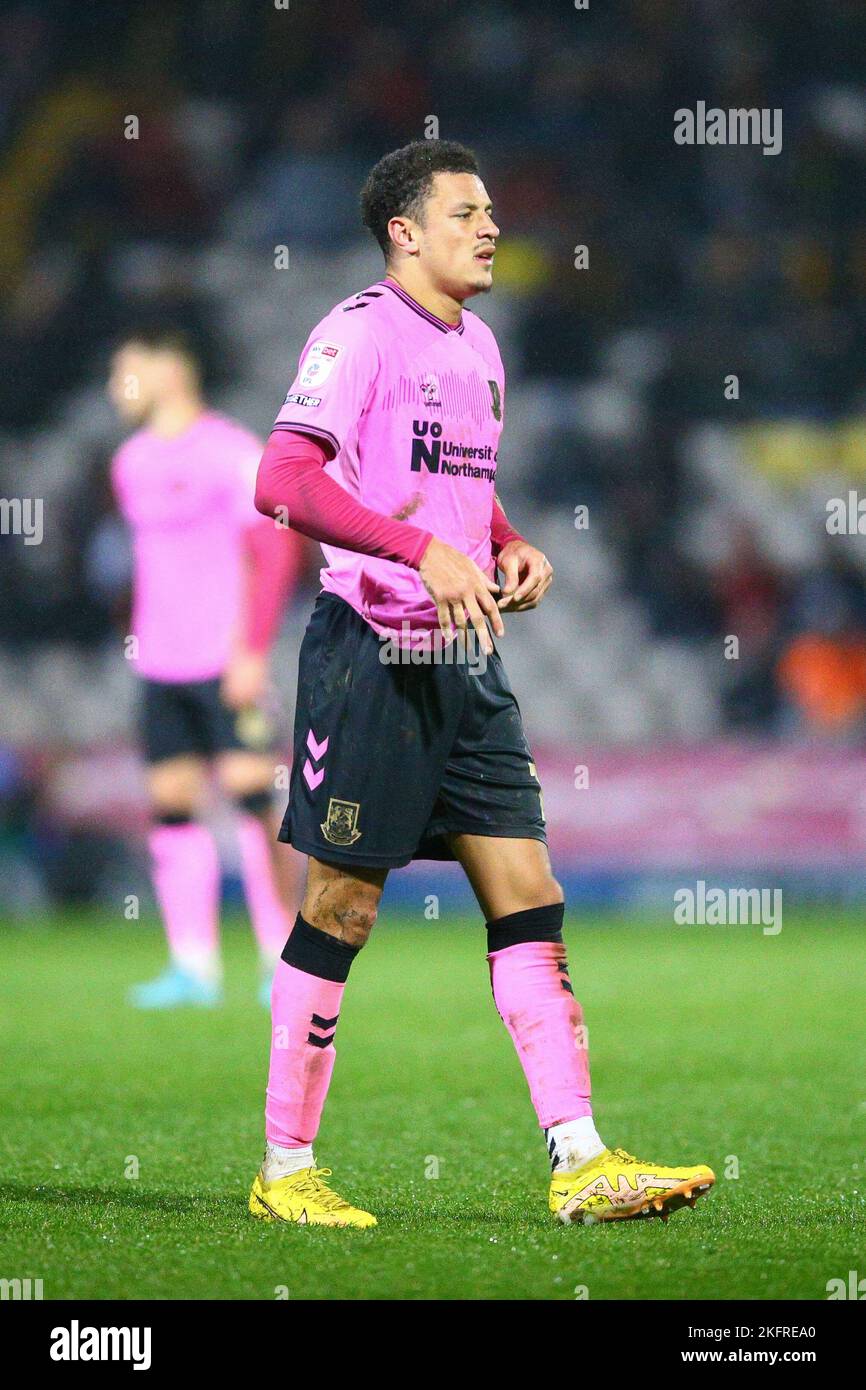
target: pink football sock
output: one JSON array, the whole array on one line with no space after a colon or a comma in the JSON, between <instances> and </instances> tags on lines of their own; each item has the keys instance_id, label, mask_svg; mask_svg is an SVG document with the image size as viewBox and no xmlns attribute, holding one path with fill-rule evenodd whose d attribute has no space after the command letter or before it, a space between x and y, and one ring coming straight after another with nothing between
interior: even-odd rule
<instances>
[{"instance_id":1,"label":"pink football sock","mask_svg":"<svg viewBox=\"0 0 866 1390\"><path fill-rule=\"evenodd\" d=\"M276 968L271 998L272 1035L266 1109L266 1141L285 1148L311 1144L316 1136L335 1061L334 1037L348 970L358 950L310 925L299 915Z\"/></svg>"},{"instance_id":2,"label":"pink football sock","mask_svg":"<svg viewBox=\"0 0 866 1390\"><path fill-rule=\"evenodd\" d=\"M277 961L290 932L291 922L278 894L272 858L265 827L259 818L249 813L238 816L238 830L243 888L254 931L262 956L270 963Z\"/></svg>"},{"instance_id":3,"label":"pink football sock","mask_svg":"<svg viewBox=\"0 0 866 1390\"><path fill-rule=\"evenodd\" d=\"M199 975L213 975L217 958L220 869L216 847L209 829L195 822L190 821L174 824L158 824L151 829L149 837L154 887L172 957L185 968Z\"/></svg>"},{"instance_id":4,"label":"pink football sock","mask_svg":"<svg viewBox=\"0 0 866 1390\"><path fill-rule=\"evenodd\" d=\"M487 953L495 1004L515 1044L541 1128L545 1128L592 1114L588 1056L582 1010L574 996L568 974L565 947L561 940L520 940ZM553 915L548 907L512 914L488 926L488 940L491 945L520 936L532 913Z\"/></svg>"}]
</instances>

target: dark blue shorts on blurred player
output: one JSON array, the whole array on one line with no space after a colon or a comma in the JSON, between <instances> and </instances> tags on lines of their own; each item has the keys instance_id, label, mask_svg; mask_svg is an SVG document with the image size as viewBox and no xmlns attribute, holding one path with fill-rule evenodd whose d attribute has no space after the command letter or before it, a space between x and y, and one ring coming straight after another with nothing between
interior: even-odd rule
<instances>
[{"instance_id":1,"label":"dark blue shorts on blurred player","mask_svg":"<svg viewBox=\"0 0 866 1390\"><path fill-rule=\"evenodd\" d=\"M145 760L149 765L187 754L207 759L225 751L268 752L272 745L272 731L264 715L258 710L235 711L222 700L220 678L190 682L164 682L143 678L140 698L139 717Z\"/></svg>"},{"instance_id":2,"label":"dark blue shorts on blurred player","mask_svg":"<svg viewBox=\"0 0 866 1390\"><path fill-rule=\"evenodd\" d=\"M300 852L327 861L373 867L399 867L415 859L453 860L445 832L547 841L540 789L518 706L496 649L484 662L384 663L380 658L384 642L351 605L338 596L323 590L318 596L300 650L289 804L278 837Z\"/></svg>"}]
</instances>

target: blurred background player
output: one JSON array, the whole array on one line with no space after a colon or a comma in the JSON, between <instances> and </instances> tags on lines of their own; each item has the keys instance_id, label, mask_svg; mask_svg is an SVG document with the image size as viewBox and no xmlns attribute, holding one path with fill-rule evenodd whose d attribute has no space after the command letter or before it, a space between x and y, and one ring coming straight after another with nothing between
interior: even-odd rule
<instances>
[{"instance_id":1,"label":"blurred background player","mask_svg":"<svg viewBox=\"0 0 866 1390\"><path fill-rule=\"evenodd\" d=\"M274 773L267 721L261 709L267 678L267 655L301 560L297 536L255 512L252 493L261 444L246 428L207 407L202 396L200 366L191 338L171 328L144 329L126 334L112 360L108 392L123 421L139 427L114 455L110 474L118 506L132 533L134 560L131 658L142 680L140 720L153 822L149 839L155 892L170 948L170 965L155 979L132 988L130 1000L141 1009L216 1004L223 997L218 928L221 866L211 829L195 818L205 798L211 769L223 794L235 802L242 884L262 961L261 999L267 1003L273 969L288 933L294 898L290 857L275 863L271 797Z\"/></svg>"}]
</instances>

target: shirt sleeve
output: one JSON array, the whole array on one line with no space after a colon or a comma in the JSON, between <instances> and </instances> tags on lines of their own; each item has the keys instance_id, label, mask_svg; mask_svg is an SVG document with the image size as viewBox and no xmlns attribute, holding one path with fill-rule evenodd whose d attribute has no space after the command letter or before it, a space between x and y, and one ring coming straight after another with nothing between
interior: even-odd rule
<instances>
[{"instance_id":1,"label":"shirt sleeve","mask_svg":"<svg viewBox=\"0 0 866 1390\"><path fill-rule=\"evenodd\" d=\"M362 414L380 369L380 355L374 334L363 312L338 308L326 317L312 333L301 355L298 369L273 428L299 431L319 440L329 460L337 454Z\"/></svg>"},{"instance_id":2,"label":"shirt sleeve","mask_svg":"<svg viewBox=\"0 0 866 1390\"><path fill-rule=\"evenodd\" d=\"M246 428L225 420L213 464L221 470L221 484L224 489L226 502L235 525L242 531L255 524L260 518L254 503L257 469L263 446L259 437Z\"/></svg>"},{"instance_id":3,"label":"shirt sleeve","mask_svg":"<svg viewBox=\"0 0 866 1390\"><path fill-rule=\"evenodd\" d=\"M284 520L285 524L319 542L394 561L418 569L434 533L384 515L361 504L324 471L325 453L323 445L292 430L275 431L271 435L260 463L256 493L256 505L263 514Z\"/></svg>"},{"instance_id":4,"label":"shirt sleeve","mask_svg":"<svg viewBox=\"0 0 866 1390\"><path fill-rule=\"evenodd\" d=\"M297 533L287 528L276 527L271 521L257 513L257 521L244 531L245 582L244 589L244 618L243 629L246 648L254 652L264 654L269 650L277 634L289 598L296 585L303 562L303 547L305 543Z\"/></svg>"},{"instance_id":5,"label":"shirt sleeve","mask_svg":"<svg viewBox=\"0 0 866 1390\"><path fill-rule=\"evenodd\" d=\"M499 502L498 497L494 494L491 524L491 547L494 558L498 557L499 552L510 540L525 540L510 524Z\"/></svg>"}]
</instances>

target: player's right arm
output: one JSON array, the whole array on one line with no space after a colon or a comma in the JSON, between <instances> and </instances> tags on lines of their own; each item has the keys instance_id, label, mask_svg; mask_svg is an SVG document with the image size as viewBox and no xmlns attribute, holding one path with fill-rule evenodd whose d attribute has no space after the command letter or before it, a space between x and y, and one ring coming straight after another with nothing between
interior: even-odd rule
<instances>
[{"instance_id":1,"label":"player's right arm","mask_svg":"<svg viewBox=\"0 0 866 1390\"><path fill-rule=\"evenodd\" d=\"M492 650L484 616L488 615L498 636L505 631L493 594L499 587L470 558L426 531L362 505L323 470L326 462L335 456L360 416L375 384L380 362L375 339L359 313L350 321L330 316L314 331L300 359L299 370L269 438L258 470L255 505L261 511L326 544L383 558L415 568L436 604L441 630L449 638L453 625L464 630L471 622L485 651Z\"/></svg>"}]
</instances>

